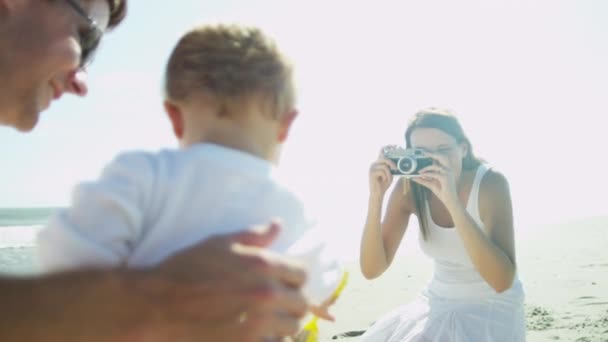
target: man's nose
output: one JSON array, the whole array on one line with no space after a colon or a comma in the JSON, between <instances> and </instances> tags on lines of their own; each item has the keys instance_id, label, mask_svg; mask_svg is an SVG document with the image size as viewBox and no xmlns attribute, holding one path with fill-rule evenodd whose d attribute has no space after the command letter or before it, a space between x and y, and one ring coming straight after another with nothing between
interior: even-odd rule
<instances>
[{"instance_id":1,"label":"man's nose","mask_svg":"<svg viewBox=\"0 0 608 342\"><path fill-rule=\"evenodd\" d=\"M75 95L80 96L86 96L88 89L86 82L87 74L86 70L80 69L71 73L68 77L66 87L66 91Z\"/></svg>"}]
</instances>

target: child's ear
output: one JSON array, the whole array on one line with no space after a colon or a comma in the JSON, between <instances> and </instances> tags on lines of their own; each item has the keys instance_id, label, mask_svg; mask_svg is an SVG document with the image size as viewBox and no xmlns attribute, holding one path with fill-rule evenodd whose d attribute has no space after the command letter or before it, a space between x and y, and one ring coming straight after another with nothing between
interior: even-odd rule
<instances>
[{"instance_id":1,"label":"child's ear","mask_svg":"<svg viewBox=\"0 0 608 342\"><path fill-rule=\"evenodd\" d=\"M175 104L169 101L164 101L164 107L166 112L171 122L175 136L181 140L183 136L184 130L184 122L183 115L180 108Z\"/></svg>"},{"instance_id":2,"label":"child's ear","mask_svg":"<svg viewBox=\"0 0 608 342\"><path fill-rule=\"evenodd\" d=\"M280 120L280 125L278 137L278 141L281 143L285 142L288 136L290 128L293 122L297 116L298 114L297 110L293 110L283 114Z\"/></svg>"}]
</instances>

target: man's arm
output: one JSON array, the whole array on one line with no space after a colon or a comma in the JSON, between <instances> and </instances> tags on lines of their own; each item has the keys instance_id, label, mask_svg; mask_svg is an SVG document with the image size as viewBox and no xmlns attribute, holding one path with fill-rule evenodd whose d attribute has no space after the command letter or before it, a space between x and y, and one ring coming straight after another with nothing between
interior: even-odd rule
<instances>
[{"instance_id":1,"label":"man's arm","mask_svg":"<svg viewBox=\"0 0 608 342\"><path fill-rule=\"evenodd\" d=\"M0 279L0 296L4 308L0 312L0 340L5 341L110 341L136 332L138 326L142 326L147 318L151 304L133 289L140 276L135 271L114 271L91 270L51 275L43 277L24 279Z\"/></svg>"},{"instance_id":2,"label":"man's arm","mask_svg":"<svg viewBox=\"0 0 608 342\"><path fill-rule=\"evenodd\" d=\"M299 289L305 281L304 271L262 248L274 240L278 232L277 224L265 230L252 230L242 233L211 238L195 247L177 254L157 267L137 270L123 269L76 271L29 279L0 279L0 301L3 305L0 315L0 341L60 341L64 342L81 341L144 341L149 342L175 340L184 341L258 341L267 336L285 336L294 334L298 329L299 319L306 313L307 305Z\"/></svg>"}]
</instances>

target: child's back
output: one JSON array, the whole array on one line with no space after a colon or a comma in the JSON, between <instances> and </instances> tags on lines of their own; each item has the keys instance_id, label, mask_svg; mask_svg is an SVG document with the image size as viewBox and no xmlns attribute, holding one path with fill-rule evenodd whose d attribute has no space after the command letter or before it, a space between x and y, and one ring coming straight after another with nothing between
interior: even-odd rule
<instances>
[{"instance_id":1,"label":"child's back","mask_svg":"<svg viewBox=\"0 0 608 342\"><path fill-rule=\"evenodd\" d=\"M303 205L297 196L286 188L277 177L274 167L268 162L243 152L213 144L198 144L187 149L161 152L156 154L138 153L123 154L107 167L99 182L81 184L74 193L74 206L57 214L40 236L41 261L47 269L64 269L95 265L114 265L145 266L157 264L173 253L214 235L235 232L254 223L268 222L279 217L284 228L278 239L269 248L273 250L293 255L308 264L310 285L304 288L318 303L324 299L324 295L332 292L341 274L336 273L339 269L315 235L311 235L308 241L301 240L310 234L314 224L307 216ZM299 246L296 251L289 250L297 241Z\"/></svg>"}]
</instances>

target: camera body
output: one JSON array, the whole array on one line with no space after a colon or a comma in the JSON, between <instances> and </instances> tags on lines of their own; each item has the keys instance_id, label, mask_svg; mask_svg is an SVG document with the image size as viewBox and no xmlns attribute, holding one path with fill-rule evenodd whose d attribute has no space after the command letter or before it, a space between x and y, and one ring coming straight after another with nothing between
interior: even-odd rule
<instances>
[{"instance_id":1,"label":"camera body","mask_svg":"<svg viewBox=\"0 0 608 342\"><path fill-rule=\"evenodd\" d=\"M386 158L392 160L396 165L398 169L391 169L391 175L408 176L410 177L419 175L419 171L424 168L433 164L433 159L424 155L424 151L420 149L385 148L383 152Z\"/></svg>"}]
</instances>

